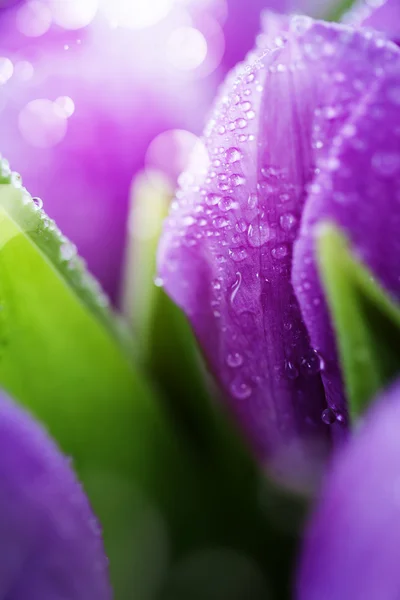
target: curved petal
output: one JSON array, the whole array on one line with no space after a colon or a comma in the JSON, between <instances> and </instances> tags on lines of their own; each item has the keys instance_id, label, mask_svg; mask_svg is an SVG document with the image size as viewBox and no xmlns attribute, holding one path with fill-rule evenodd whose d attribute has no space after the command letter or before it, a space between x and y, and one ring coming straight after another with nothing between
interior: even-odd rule
<instances>
[{"instance_id":1,"label":"curved petal","mask_svg":"<svg viewBox=\"0 0 400 600\"><path fill-rule=\"evenodd\" d=\"M341 382L333 333L329 324L329 317L320 283L314 256L316 225L322 221L331 220L344 230L359 258L367 265L389 292L399 299L400 295L399 241L400 203L400 53L396 46L379 40L377 44L373 42L368 60L361 69L366 68L373 76L372 81L359 76L346 65L342 75L351 81L363 86L362 100L357 103L327 147L327 155L317 157L317 171L304 210L300 235L295 247L293 269L293 281L307 327L314 345L321 353L325 360L324 382L329 404L335 410L341 411L344 407Z\"/></svg>"},{"instance_id":2,"label":"curved petal","mask_svg":"<svg viewBox=\"0 0 400 600\"><path fill-rule=\"evenodd\" d=\"M1 395L0 404L0 596L12 600L82 600L107 600L112 598L108 582L107 566L98 526L83 492L76 480L69 463L45 432L28 414Z\"/></svg>"},{"instance_id":3,"label":"curved petal","mask_svg":"<svg viewBox=\"0 0 400 600\"><path fill-rule=\"evenodd\" d=\"M298 600L355 600L398 600L400 591L400 573L398 567L400 540L400 504L399 500L400 466L400 437L398 433L400 425L400 383L398 383L380 399L378 405L373 407L361 428L338 456L326 480L319 503L313 516L306 538L300 565L297 593Z\"/></svg>"},{"instance_id":4,"label":"curved petal","mask_svg":"<svg viewBox=\"0 0 400 600\"><path fill-rule=\"evenodd\" d=\"M297 457L299 442L329 435L321 419L325 401L319 372L322 366L328 395L337 408L342 397L340 379L333 395L331 379L338 372L335 354L320 358L312 348L321 349L311 327L313 347L309 343L291 283L292 247L307 194L313 194L313 181L322 167L333 168L329 153L333 142L376 81L376 73L398 58L397 48L368 33L343 26L314 22L305 18L284 19L267 15L263 33L258 40L258 56L253 54L228 81L205 136L205 142L211 164L203 178L186 177L165 228L159 255L160 271L169 294L187 312L206 355L245 431L262 457L278 463L287 449L295 445ZM304 277L304 263L295 258L294 279L302 310L307 316L321 304L318 283ZM303 301L302 290L306 291L307 299ZM340 413L338 423L345 417Z\"/></svg>"}]
</instances>

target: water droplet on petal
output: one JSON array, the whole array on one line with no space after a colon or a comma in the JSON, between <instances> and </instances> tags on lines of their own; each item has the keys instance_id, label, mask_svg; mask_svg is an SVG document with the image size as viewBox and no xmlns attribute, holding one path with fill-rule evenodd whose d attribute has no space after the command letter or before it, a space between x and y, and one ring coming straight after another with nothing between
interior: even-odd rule
<instances>
[{"instance_id":1,"label":"water droplet on petal","mask_svg":"<svg viewBox=\"0 0 400 600\"><path fill-rule=\"evenodd\" d=\"M225 212L229 211L232 207L234 202L232 197L228 196L224 196L220 201L218 205L219 209L224 212Z\"/></svg>"},{"instance_id":2,"label":"water droplet on petal","mask_svg":"<svg viewBox=\"0 0 400 600\"><path fill-rule=\"evenodd\" d=\"M318 352L314 350L312 350L300 360L300 368L302 373L307 376L312 376L316 375L322 371L325 365L322 358Z\"/></svg>"},{"instance_id":3,"label":"water droplet on petal","mask_svg":"<svg viewBox=\"0 0 400 600\"><path fill-rule=\"evenodd\" d=\"M236 378L232 383L230 387L230 390L233 397L240 400L244 400L250 397L252 393L252 389L248 382L244 379L240 378Z\"/></svg>"},{"instance_id":4,"label":"water droplet on petal","mask_svg":"<svg viewBox=\"0 0 400 600\"><path fill-rule=\"evenodd\" d=\"M206 195L205 199L205 203L209 206L213 206L218 204L222 197L221 195L214 193L210 193Z\"/></svg>"},{"instance_id":5,"label":"water droplet on petal","mask_svg":"<svg viewBox=\"0 0 400 600\"><path fill-rule=\"evenodd\" d=\"M326 408L322 413L321 418L324 423L328 425L331 425L336 422L337 417L333 410L329 408Z\"/></svg>"},{"instance_id":6,"label":"water droplet on petal","mask_svg":"<svg viewBox=\"0 0 400 600\"><path fill-rule=\"evenodd\" d=\"M263 222L257 219L249 225L248 232L248 238L249 244L253 247L260 247L267 242L270 237L270 229L267 223Z\"/></svg>"},{"instance_id":7,"label":"water droplet on petal","mask_svg":"<svg viewBox=\"0 0 400 600\"><path fill-rule=\"evenodd\" d=\"M233 261L238 262L240 262L246 259L248 254L247 255L247 251L243 246L238 248L230 249L229 251L229 255Z\"/></svg>"},{"instance_id":8,"label":"water droplet on petal","mask_svg":"<svg viewBox=\"0 0 400 600\"><path fill-rule=\"evenodd\" d=\"M213 224L217 229L221 229L227 227L229 224L229 219L228 219L224 217L220 216L221 217L217 217L213 220Z\"/></svg>"},{"instance_id":9,"label":"water droplet on petal","mask_svg":"<svg viewBox=\"0 0 400 600\"><path fill-rule=\"evenodd\" d=\"M255 193L251 193L248 198L248 205L250 209L254 209L257 206L258 202L258 195Z\"/></svg>"},{"instance_id":10,"label":"water droplet on petal","mask_svg":"<svg viewBox=\"0 0 400 600\"><path fill-rule=\"evenodd\" d=\"M243 358L241 354L237 352L233 352L228 354L226 360L227 365L232 368L236 368L240 367L243 363Z\"/></svg>"},{"instance_id":11,"label":"water droplet on petal","mask_svg":"<svg viewBox=\"0 0 400 600\"><path fill-rule=\"evenodd\" d=\"M288 250L287 246L282 244L283 245L279 245L274 248L273 248L271 253L274 258L277 259L281 259L285 258L288 254Z\"/></svg>"},{"instance_id":12,"label":"water droplet on petal","mask_svg":"<svg viewBox=\"0 0 400 600\"><path fill-rule=\"evenodd\" d=\"M287 232L293 231L297 224L297 217L291 213L287 213L282 215L281 216L279 222L282 229Z\"/></svg>"},{"instance_id":13,"label":"water droplet on petal","mask_svg":"<svg viewBox=\"0 0 400 600\"><path fill-rule=\"evenodd\" d=\"M238 148L232 147L228 149L227 148L226 155L227 162L232 164L238 161L242 158L242 154L240 150Z\"/></svg>"},{"instance_id":14,"label":"water droplet on petal","mask_svg":"<svg viewBox=\"0 0 400 600\"><path fill-rule=\"evenodd\" d=\"M284 372L288 379L292 380L296 379L299 375L299 372L297 368L292 361L286 360L284 366Z\"/></svg>"},{"instance_id":15,"label":"water droplet on petal","mask_svg":"<svg viewBox=\"0 0 400 600\"><path fill-rule=\"evenodd\" d=\"M247 224L245 220L244 219L240 219L236 224L235 228L237 232L242 233L244 233L247 229Z\"/></svg>"}]
</instances>

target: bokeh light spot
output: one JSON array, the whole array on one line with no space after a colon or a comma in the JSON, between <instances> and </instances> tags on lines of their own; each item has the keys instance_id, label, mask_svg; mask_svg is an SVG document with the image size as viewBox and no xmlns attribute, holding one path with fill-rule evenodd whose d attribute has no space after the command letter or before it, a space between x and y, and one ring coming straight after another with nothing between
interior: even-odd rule
<instances>
[{"instance_id":1,"label":"bokeh light spot","mask_svg":"<svg viewBox=\"0 0 400 600\"><path fill-rule=\"evenodd\" d=\"M0 85L4 84L12 77L14 70L13 64L9 58L4 57L0 57Z\"/></svg>"},{"instance_id":2,"label":"bokeh light spot","mask_svg":"<svg viewBox=\"0 0 400 600\"><path fill-rule=\"evenodd\" d=\"M191 168L192 176L200 175L204 175L207 171L210 162L207 150L201 139L189 131L177 129L166 131L158 135L151 143L148 148L145 160L146 168L159 171L167 177L172 187L175 188L179 175L184 171Z\"/></svg>"},{"instance_id":3,"label":"bokeh light spot","mask_svg":"<svg viewBox=\"0 0 400 600\"><path fill-rule=\"evenodd\" d=\"M65 29L74 30L85 27L92 22L98 10L98 0L48 0L49 5L54 22Z\"/></svg>"},{"instance_id":4,"label":"bokeh light spot","mask_svg":"<svg viewBox=\"0 0 400 600\"><path fill-rule=\"evenodd\" d=\"M204 36L198 29L191 27L181 27L173 31L168 38L167 47L168 58L172 65L178 69L186 71L198 68L204 61L207 55L207 42Z\"/></svg>"},{"instance_id":5,"label":"bokeh light spot","mask_svg":"<svg viewBox=\"0 0 400 600\"><path fill-rule=\"evenodd\" d=\"M33 0L21 5L16 14L16 25L20 32L29 37L38 37L47 32L51 25L52 21L52 16L49 7L39 0Z\"/></svg>"},{"instance_id":6,"label":"bokeh light spot","mask_svg":"<svg viewBox=\"0 0 400 600\"><path fill-rule=\"evenodd\" d=\"M46 99L37 99L28 103L21 111L19 115L18 122L20 133L29 144L37 148L50 148L58 144L65 137L67 130L67 120L63 111L56 103Z\"/></svg>"},{"instance_id":7,"label":"bokeh light spot","mask_svg":"<svg viewBox=\"0 0 400 600\"><path fill-rule=\"evenodd\" d=\"M64 96L57 98L56 103L56 104L64 114L65 118L68 118L73 115L73 114L75 110L75 105L73 101L70 97L66 96Z\"/></svg>"},{"instance_id":8,"label":"bokeh light spot","mask_svg":"<svg viewBox=\"0 0 400 600\"><path fill-rule=\"evenodd\" d=\"M140 29L152 26L159 22L167 16L174 4L174 0L102 0L102 10L111 25L123 27L131 29Z\"/></svg>"},{"instance_id":9,"label":"bokeh light spot","mask_svg":"<svg viewBox=\"0 0 400 600\"><path fill-rule=\"evenodd\" d=\"M34 72L34 68L32 64L28 61L19 61L15 64L14 71L14 75L19 81L26 82L32 79Z\"/></svg>"}]
</instances>

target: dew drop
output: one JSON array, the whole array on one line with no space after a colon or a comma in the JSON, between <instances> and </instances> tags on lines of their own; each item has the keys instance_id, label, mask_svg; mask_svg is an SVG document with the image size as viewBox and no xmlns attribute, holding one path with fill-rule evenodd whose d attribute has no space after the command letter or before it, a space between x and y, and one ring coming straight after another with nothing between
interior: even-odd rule
<instances>
[{"instance_id":1,"label":"dew drop","mask_svg":"<svg viewBox=\"0 0 400 600\"><path fill-rule=\"evenodd\" d=\"M229 180L231 186L233 187L237 187L241 185L244 185L246 181L245 177L239 174L232 174Z\"/></svg>"},{"instance_id":2,"label":"dew drop","mask_svg":"<svg viewBox=\"0 0 400 600\"><path fill-rule=\"evenodd\" d=\"M218 217L217 217L213 220L213 224L215 228L220 229L227 227L229 224L229 219L226 218L222 216Z\"/></svg>"},{"instance_id":3,"label":"dew drop","mask_svg":"<svg viewBox=\"0 0 400 600\"><path fill-rule=\"evenodd\" d=\"M234 201L232 197L228 196L224 196L220 201L218 205L219 209L224 212L225 212L229 211L232 207L234 203Z\"/></svg>"},{"instance_id":4,"label":"dew drop","mask_svg":"<svg viewBox=\"0 0 400 600\"><path fill-rule=\"evenodd\" d=\"M42 209L43 207L43 202L41 198L37 197L33 197L32 200L35 205L38 209Z\"/></svg>"},{"instance_id":5,"label":"dew drop","mask_svg":"<svg viewBox=\"0 0 400 600\"><path fill-rule=\"evenodd\" d=\"M322 412L321 418L324 423L328 425L332 425L336 420L337 419L336 415L332 409L328 408Z\"/></svg>"},{"instance_id":6,"label":"dew drop","mask_svg":"<svg viewBox=\"0 0 400 600\"><path fill-rule=\"evenodd\" d=\"M295 215L291 213L286 213L280 216L279 222L280 226L284 231L288 232L293 231L297 224L297 219Z\"/></svg>"},{"instance_id":7,"label":"dew drop","mask_svg":"<svg viewBox=\"0 0 400 600\"><path fill-rule=\"evenodd\" d=\"M271 253L274 258L279 260L285 258L288 254L288 250L287 246L282 244L277 246L272 249Z\"/></svg>"},{"instance_id":8,"label":"dew drop","mask_svg":"<svg viewBox=\"0 0 400 600\"><path fill-rule=\"evenodd\" d=\"M222 197L221 195L214 193L210 193L206 195L205 199L205 203L209 206L213 206L218 204Z\"/></svg>"},{"instance_id":9,"label":"dew drop","mask_svg":"<svg viewBox=\"0 0 400 600\"><path fill-rule=\"evenodd\" d=\"M297 368L292 361L286 360L284 366L284 370L285 374L288 379L292 380L296 379L299 375L299 372Z\"/></svg>"},{"instance_id":10,"label":"dew drop","mask_svg":"<svg viewBox=\"0 0 400 600\"><path fill-rule=\"evenodd\" d=\"M240 248L236 248L229 250L229 255L233 261L237 262L241 262L247 258L247 250L243 247L238 247Z\"/></svg>"},{"instance_id":11,"label":"dew drop","mask_svg":"<svg viewBox=\"0 0 400 600\"><path fill-rule=\"evenodd\" d=\"M75 255L76 257L77 250L76 246L70 242L69 243L68 241L63 243L60 247L60 252L61 260L66 261L70 261Z\"/></svg>"},{"instance_id":12,"label":"dew drop","mask_svg":"<svg viewBox=\"0 0 400 600\"><path fill-rule=\"evenodd\" d=\"M241 152L238 148L232 147L226 150L226 158L228 162L228 163L232 164L239 161L242 157L242 153Z\"/></svg>"},{"instance_id":13,"label":"dew drop","mask_svg":"<svg viewBox=\"0 0 400 600\"><path fill-rule=\"evenodd\" d=\"M237 129L242 129L246 128L246 127L248 123L246 119L244 118L239 118L235 121L235 125Z\"/></svg>"},{"instance_id":14,"label":"dew drop","mask_svg":"<svg viewBox=\"0 0 400 600\"><path fill-rule=\"evenodd\" d=\"M227 365L232 368L236 368L240 367L243 363L243 357L240 353L236 352L234 352L228 354L226 360Z\"/></svg>"},{"instance_id":15,"label":"dew drop","mask_svg":"<svg viewBox=\"0 0 400 600\"><path fill-rule=\"evenodd\" d=\"M13 172L11 175L11 182L14 186L16 188L21 188L22 184L22 178L20 174L16 172Z\"/></svg>"},{"instance_id":16,"label":"dew drop","mask_svg":"<svg viewBox=\"0 0 400 600\"><path fill-rule=\"evenodd\" d=\"M235 227L236 231L240 233L244 233L247 229L247 224L245 220L244 219L240 219L236 224Z\"/></svg>"},{"instance_id":17,"label":"dew drop","mask_svg":"<svg viewBox=\"0 0 400 600\"><path fill-rule=\"evenodd\" d=\"M248 240L250 245L257 248L260 247L266 243L270 237L270 228L266 223L257 219L249 225L248 232Z\"/></svg>"},{"instance_id":18,"label":"dew drop","mask_svg":"<svg viewBox=\"0 0 400 600\"><path fill-rule=\"evenodd\" d=\"M318 374L324 367L324 362L321 356L316 350L313 350L303 357L300 362L300 368L302 373L306 376L313 376Z\"/></svg>"},{"instance_id":19,"label":"dew drop","mask_svg":"<svg viewBox=\"0 0 400 600\"><path fill-rule=\"evenodd\" d=\"M258 195L255 193L251 193L248 198L248 205L250 209L255 209L258 203Z\"/></svg>"},{"instance_id":20,"label":"dew drop","mask_svg":"<svg viewBox=\"0 0 400 600\"><path fill-rule=\"evenodd\" d=\"M217 279L212 282L212 286L214 290L220 290L221 288L221 284L220 280Z\"/></svg>"},{"instance_id":21,"label":"dew drop","mask_svg":"<svg viewBox=\"0 0 400 600\"><path fill-rule=\"evenodd\" d=\"M239 400L244 400L250 397L252 393L252 389L248 382L241 378L237 378L231 383L230 390L233 397Z\"/></svg>"}]
</instances>

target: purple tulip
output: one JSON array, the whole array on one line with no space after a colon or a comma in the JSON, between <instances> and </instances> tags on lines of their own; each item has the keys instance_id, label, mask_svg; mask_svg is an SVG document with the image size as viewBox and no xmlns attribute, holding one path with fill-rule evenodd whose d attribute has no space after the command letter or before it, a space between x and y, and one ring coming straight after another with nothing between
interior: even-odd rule
<instances>
[{"instance_id":1,"label":"purple tulip","mask_svg":"<svg viewBox=\"0 0 400 600\"><path fill-rule=\"evenodd\" d=\"M211 368L237 418L259 456L288 478L305 478L307 469L316 472L316 462L330 439L340 437L346 423L346 408L333 334L315 263L315 225L327 218L343 228L357 252L390 291L399 294L399 218L398 201L400 190L400 53L397 47L371 31L302 18L286 19L267 14L257 48L228 79L203 139L210 159L202 175L187 173L165 226L159 252L159 269L167 291L188 315Z\"/></svg>"},{"instance_id":2,"label":"purple tulip","mask_svg":"<svg viewBox=\"0 0 400 600\"><path fill-rule=\"evenodd\" d=\"M398 551L400 544L400 503L399 499L400 469L400 438L398 434L400 423L400 385L398 382L374 407L359 431L338 455L323 487L321 497L307 533L300 565L297 595L298 600L355 600L398 600L400 591L400 575L398 567Z\"/></svg>"},{"instance_id":3,"label":"purple tulip","mask_svg":"<svg viewBox=\"0 0 400 600\"><path fill-rule=\"evenodd\" d=\"M45 432L28 414L1 395L0 404L0 597L12 600L86 600L107 600L112 598L108 582L107 566L98 526L83 492L76 480L69 463Z\"/></svg>"}]
</instances>

